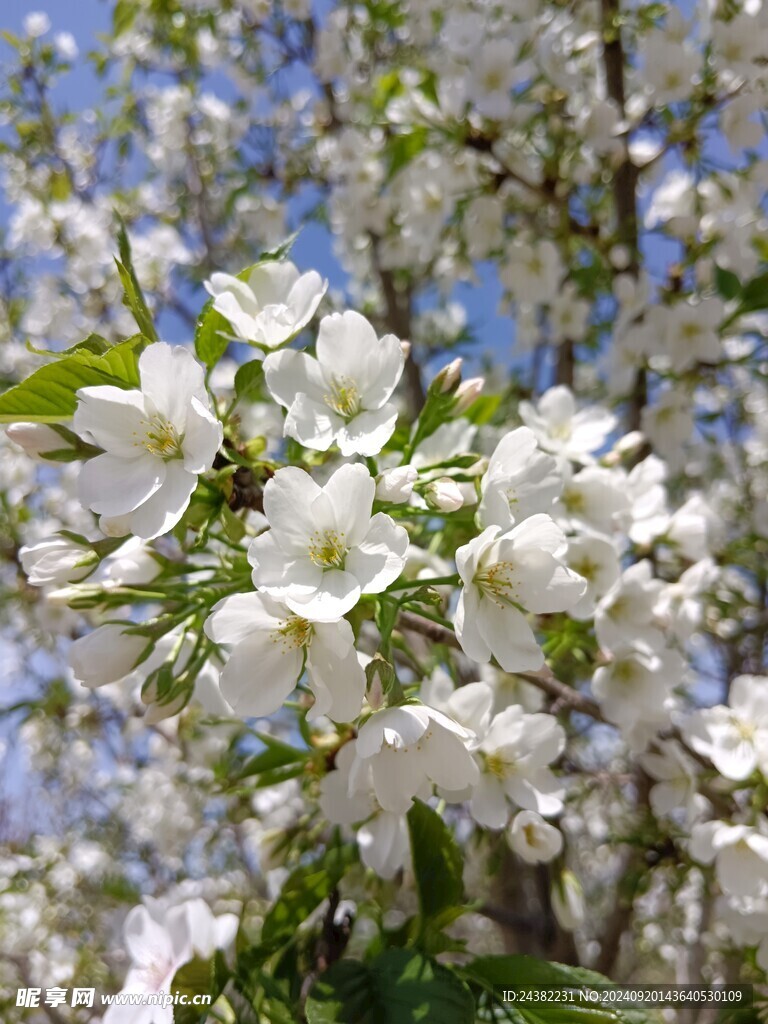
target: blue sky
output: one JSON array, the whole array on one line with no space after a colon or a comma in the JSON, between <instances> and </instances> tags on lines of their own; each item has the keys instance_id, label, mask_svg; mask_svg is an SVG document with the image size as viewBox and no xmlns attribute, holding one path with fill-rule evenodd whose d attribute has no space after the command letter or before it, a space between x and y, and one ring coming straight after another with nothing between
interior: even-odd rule
<instances>
[{"instance_id":1,"label":"blue sky","mask_svg":"<svg viewBox=\"0 0 768 1024\"><path fill-rule=\"evenodd\" d=\"M77 110L94 103L103 91L104 83L96 81L84 57L93 46L99 33L107 31L111 23L113 0L3 0L0 15L0 29L20 33L25 16L36 11L46 11L52 22L51 34L66 30L75 37L81 54L71 72L61 78L54 97L59 106ZM493 353L496 359L508 361L512 350L513 326L509 317L500 317L496 314L502 291L494 277L481 268L479 287L461 283L453 296L466 308L469 321L480 341L479 349ZM291 254L301 269L316 269L329 279L332 287L344 288L345 275L331 251L331 239L323 228L313 223L303 227ZM227 83L216 75L205 87L227 99L228 95ZM170 341L183 340L183 326L176 323L167 325L165 333ZM0 216L4 221L7 211L0 211ZM4 45L0 40L0 61ZM200 294L201 306L206 297ZM474 354L478 359L482 353L478 351Z\"/></svg>"}]
</instances>

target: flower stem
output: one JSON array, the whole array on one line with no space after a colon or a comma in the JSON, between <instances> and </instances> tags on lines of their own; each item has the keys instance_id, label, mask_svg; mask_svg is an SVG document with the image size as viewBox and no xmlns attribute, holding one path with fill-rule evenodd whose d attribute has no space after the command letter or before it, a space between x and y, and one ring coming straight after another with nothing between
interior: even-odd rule
<instances>
[{"instance_id":1,"label":"flower stem","mask_svg":"<svg viewBox=\"0 0 768 1024\"><path fill-rule=\"evenodd\" d=\"M417 589L427 586L450 585L459 585L461 581L459 574L453 574L445 576L414 580L403 580L397 581L387 588L386 593L408 589Z\"/></svg>"}]
</instances>

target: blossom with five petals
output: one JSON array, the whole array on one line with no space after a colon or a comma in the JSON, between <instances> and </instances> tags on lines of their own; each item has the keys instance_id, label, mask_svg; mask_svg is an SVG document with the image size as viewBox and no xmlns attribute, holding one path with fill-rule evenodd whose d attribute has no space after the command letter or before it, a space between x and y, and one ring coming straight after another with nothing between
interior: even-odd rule
<instances>
[{"instance_id":1,"label":"blossom with five petals","mask_svg":"<svg viewBox=\"0 0 768 1024\"><path fill-rule=\"evenodd\" d=\"M306 326L314 315L328 285L315 270L302 275L291 261L266 261L253 266L247 281L222 273L214 273L204 285L213 298L213 308L229 321L237 339L250 343L263 351L274 349L288 342Z\"/></svg>"},{"instance_id":2,"label":"blossom with five petals","mask_svg":"<svg viewBox=\"0 0 768 1024\"><path fill-rule=\"evenodd\" d=\"M363 593L380 593L398 577L405 566L409 534L384 513L371 514L376 482L363 465L355 464L341 466L322 488L303 470L293 467L280 468L264 489L264 511L271 528L252 541L248 556L253 568L254 585L271 596L284 602L292 612L309 620L326 622L335 621L353 608Z\"/></svg>"},{"instance_id":3,"label":"blossom with five petals","mask_svg":"<svg viewBox=\"0 0 768 1024\"><path fill-rule=\"evenodd\" d=\"M222 439L222 425L211 413L202 367L185 348L155 342L144 351L139 360L140 390L126 390L110 385L87 387L77 391L78 403L73 422L75 433L105 451L85 463L78 478L81 503L103 517L126 517L126 527L137 536L148 540L168 532L178 523L186 509L200 473L210 469Z\"/></svg>"},{"instance_id":4,"label":"blossom with five petals","mask_svg":"<svg viewBox=\"0 0 768 1024\"><path fill-rule=\"evenodd\" d=\"M568 547L563 533L549 516L542 513L528 518L506 533L498 526L491 526L456 552L457 568L464 584L456 611L455 622L456 635L466 655L479 663L487 663L493 655L504 670L509 672L539 669L545 658L523 612L548 613L565 610L574 605L585 591L586 582L562 563Z\"/></svg>"},{"instance_id":5,"label":"blossom with five petals","mask_svg":"<svg viewBox=\"0 0 768 1024\"><path fill-rule=\"evenodd\" d=\"M284 431L305 446L325 452L335 440L344 457L356 454L371 456L378 454L394 432L398 409L390 399L403 371L404 357L400 341L390 333L379 339L370 323L358 313L350 311L322 318L317 341L317 359L292 349L272 354L265 359L264 369L267 386L275 400L288 410Z\"/></svg>"},{"instance_id":6,"label":"blossom with five petals","mask_svg":"<svg viewBox=\"0 0 768 1024\"><path fill-rule=\"evenodd\" d=\"M336 622L311 622L266 594L250 593L228 596L217 603L205 625L206 634L216 643L233 644L234 648L221 673L220 686L223 696L237 713L249 717L267 716L278 710L295 686L306 663L308 681L316 701L307 716L311 720L325 714L340 722L352 721L359 715L365 690L365 675L356 654L352 626L343 618Z\"/></svg>"}]
</instances>

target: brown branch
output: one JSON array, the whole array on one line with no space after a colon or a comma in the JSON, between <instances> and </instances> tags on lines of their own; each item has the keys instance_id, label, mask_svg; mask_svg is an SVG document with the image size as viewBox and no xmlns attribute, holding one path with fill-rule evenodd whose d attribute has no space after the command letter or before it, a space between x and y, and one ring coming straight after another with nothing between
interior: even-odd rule
<instances>
[{"instance_id":1,"label":"brown branch","mask_svg":"<svg viewBox=\"0 0 768 1024\"><path fill-rule=\"evenodd\" d=\"M570 709L586 715L598 722L607 722L597 703L556 678L551 670L547 666L537 671L520 671L513 674L538 688L551 697ZM401 612L399 618L401 628L418 633L435 642L461 650L460 645L453 631L439 624L410 612Z\"/></svg>"},{"instance_id":2,"label":"brown branch","mask_svg":"<svg viewBox=\"0 0 768 1024\"><path fill-rule=\"evenodd\" d=\"M371 233L371 252L373 268L379 279L385 304L385 326L402 341L410 341L412 332L412 290L410 286L401 289L397 287L393 271L381 265L378 237ZM418 415L424 403L425 393L419 365L414 356L413 345L404 366L404 377L409 413L414 420Z\"/></svg>"},{"instance_id":3,"label":"brown branch","mask_svg":"<svg viewBox=\"0 0 768 1024\"><path fill-rule=\"evenodd\" d=\"M612 977L621 951L621 938L631 928L635 910L635 900L641 888L641 882L648 870L645 860L645 848L632 845L625 851L621 870L618 875L618 887L615 904L604 926L600 939L600 951L593 968L600 973ZM640 815L644 816L651 813L649 798L652 781L646 773L639 768L636 775L637 796L636 809Z\"/></svg>"},{"instance_id":4,"label":"brown branch","mask_svg":"<svg viewBox=\"0 0 768 1024\"><path fill-rule=\"evenodd\" d=\"M629 134L622 135L623 158L613 177L613 191L616 214L616 237L629 251L628 272L637 278L639 271L639 241L637 200L638 168L632 163L629 147ZM622 121L626 120L625 56L621 34L620 0L601 0L603 45L603 61L608 96L615 103ZM640 430L642 410L647 403L647 382L645 369L641 368L636 373L634 385L629 396L627 415L627 431Z\"/></svg>"},{"instance_id":5,"label":"brown branch","mask_svg":"<svg viewBox=\"0 0 768 1024\"><path fill-rule=\"evenodd\" d=\"M565 708L586 715L599 723L612 724L604 716L597 703L557 678L547 665L537 671L519 671L512 674L533 685L553 699L559 708ZM433 642L461 650L458 640L451 629L411 612L402 611L399 616L399 626L403 629L420 634ZM678 727L673 727L659 736L659 740L671 739L677 742L696 764L707 770L711 770L713 766L708 760L690 747ZM720 816L726 817L734 810L727 794L720 794L705 784L700 784L699 791L706 797Z\"/></svg>"}]
</instances>

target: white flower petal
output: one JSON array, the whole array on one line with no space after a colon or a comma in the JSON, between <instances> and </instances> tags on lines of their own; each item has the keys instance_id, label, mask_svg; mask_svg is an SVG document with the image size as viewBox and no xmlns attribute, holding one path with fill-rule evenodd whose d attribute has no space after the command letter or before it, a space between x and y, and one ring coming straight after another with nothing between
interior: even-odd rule
<instances>
[{"instance_id":1,"label":"white flower petal","mask_svg":"<svg viewBox=\"0 0 768 1024\"><path fill-rule=\"evenodd\" d=\"M323 494L328 500L333 511L333 520L337 532L344 535L346 546L351 549L362 542L372 524L371 511L375 494L375 481L366 468L359 464L341 466L330 478L323 488Z\"/></svg>"},{"instance_id":2,"label":"white flower petal","mask_svg":"<svg viewBox=\"0 0 768 1024\"><path fill-rule=\"evenodd\" d=\"M387 403L379 409L371 411L364 411L339 427L337 434L337 442L342 455L346 457L356 454L371 456L379 454L394 432L397 419L397 407L392 403Z\"/></svg>"},{"instance_id":3,"label":"white flower petal","mask_svg":"<svg viewBox=\"0 0 768 1024\"><path fill-rule=\"evenodd\" d=\"M343 419L325 404L303 393L299 393L294 398L284 424L284 434L295 439L305 447L318 451L327 451L335 439L337 431L343 426Z\"/></svg>"},{"instance_id":4,"label":"white flower petal","mask_svg":"<svg viewBox=\"0 0 768 1024\"><path fill-rule=\"evenodd\" d=\"M359 545L351 550L346 559L346 568L358 579L362 593L379 593L392 583L402 572L406 562L406 553L409 541L407 531L397 524L386 513L378 513L369 520L370 524L366 533Z\"/></svg>"},{"instance_id":5,"label":"white flower petal","mask_svg":"<svg viewBox=\"0 0 768 1024\"><path fill-rule=\"evenodd\" d=\"M481 599L477 625L479 632L503 670L509 672L537 670L543 666L544 656L526 619L521 612L510 606L502 606L485 597Z\"/></svg>"},{"instance_id":6,"label":"white flower petal","mask_svg":"<svg viewBox=\"0 0 768 1024\"><path fill-rule=\"evenodd\" d=\"M131 512L157 492L166 478L166 463L147 453L137 458L131 459L120 458L111 454L104 454L88 460L82 467L78 481L80 502L85 506L100 515L117 516Z\"/></svg>"},{"instance_id":7,"label":"white flower petal","mask_svg":"<svg viewBox=\"0 0 768 1024\"><path fill-rule=\"evenodd\" d=\"M285 553L307 556L310 538L315 530L315 523L312 517L311 509L312 503L321 492L320 488L305 471L295 467L287 467L277 471L274 477L267 482L264 491L264 511L273 529L275 541Z\"/></svg>"},{"instance_id":8,"label":"white flower petal","mask_svg":"<svg viewBox=\"0 0 768 1024\"><path fill-rule=\"evenodd\" d=\"M148 540L168 532L179 522L188 506L191 495L197 484L197 476L188 472L180 461L171 461L166 464L165 478L160 488L131 514L131 531L140 538Z\"/></svg>"},{"instance_id":9,"label":"white flower petal","mask_svg":"<svg viewBox=\"0 0 768 1024\"><path fill-rule=\"evenodd\" d=\"M87 441L101 447L111 454L132 459L144 453L141 442L146 432L147 413L143 394L137 390L125 390L106 385L82 388L77 393L78 405L73 417L73 430ZM61 439L60 448L66 443Z\"/></svg>"},{"instance_id":10,"label":"white flower petal","mask_svg":"<svg viewBox=\"0 0 768 1024\"><path fill-rule=\"evenodd\" d=\"M253 593L243 593L225 597L212 607L212 611L205 624L205 634L216 643L238 643L250 636L253 632L276 629L288 614L284 606L265 594Z\"/></svg>"},{"instance_id":11,"label":"white flower petal","mask_svg":"<svg viewBox=\"0 0 768 1024\"><path fill-rule=\"evenodd\" d=\"M361 592L357 579L351 573L341 570L327 570L322 575L321 581L314 593L310 595L296 595L293 586L286 591L285 601L289 608L297 614L318 622L336 621L352 609L359 600Z\"/></svg>"},{"instance_id":12,"label":"white flower petal","mask_svg":"<svg viewBox=\"0 0 768 1024\"><path fill-rule=\"evenodd\" d=\"M185 469L196 474L206 472L212 465L223 438L223 426L197 398L193 397L187 411L186 426L182 445Z\"/></svg>"},{"instance_id":13,"label":"white flower petal","mask_svg":"<svg viewBox=\"0 0 768 1024\"><path fill-rule=\"evenodd\" d=\"M297 683L303 661L303 649L299 647L287 647L275 641L269 633L257 631L237 645L224 667L220 679L221 693L236 713L244 717L261 717L271 715L280 708Z\"/></svg>"},{"instance_id":14,"label":"white flower petal","mask_svg":"<svg viewBox=\"0 0 768 1024\"><path fill-rule=\"evenodd\" d=\"M173 346L162 343L156 343L148 346L139 358L139 371L143 393L157 411L170 421L182 434L185 430L187 413L191 399L195 396L205 408L209 402L205 389L203 368L195 359L189 350L181 346Z\"/></svg>"}]
</instances>

